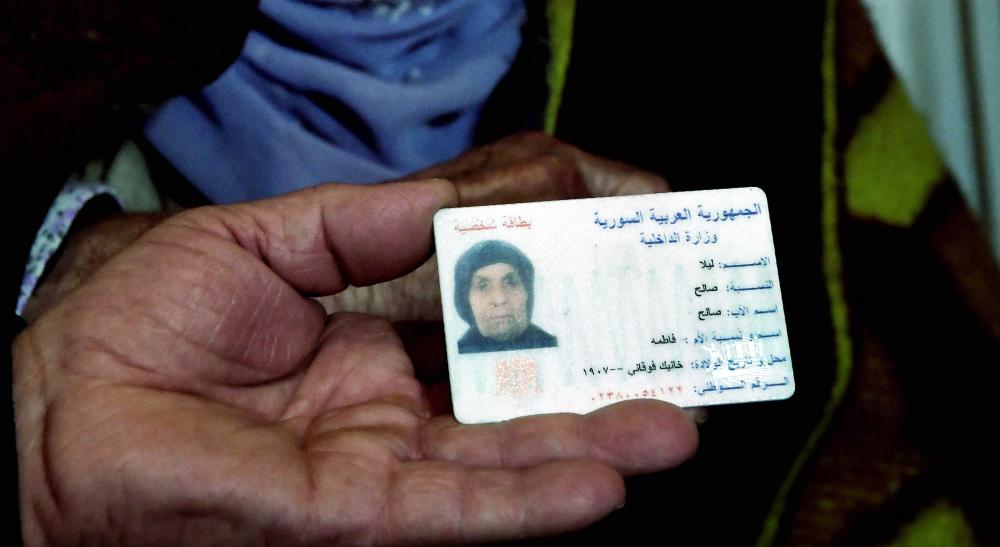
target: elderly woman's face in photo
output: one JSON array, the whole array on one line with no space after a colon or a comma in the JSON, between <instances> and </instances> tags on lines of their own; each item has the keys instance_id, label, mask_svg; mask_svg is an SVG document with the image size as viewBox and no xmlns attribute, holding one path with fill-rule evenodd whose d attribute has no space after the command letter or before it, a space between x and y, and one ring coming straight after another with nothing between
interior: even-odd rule
<instances>
[{"instance_id":1,"label":"elderly woman's face in photo","mask_svg":"<svg viewBox=\"0 0 1000 547\"><path fill-rule=\"evenodd\" d=\"M513 339L525 331L528 326L527 304L528 296L522 279L517 269L506 263L497 263L480 268L473 273L469 296L470 305L478 330L483 336L502 341Z\"/></svg>"}]
</instances>

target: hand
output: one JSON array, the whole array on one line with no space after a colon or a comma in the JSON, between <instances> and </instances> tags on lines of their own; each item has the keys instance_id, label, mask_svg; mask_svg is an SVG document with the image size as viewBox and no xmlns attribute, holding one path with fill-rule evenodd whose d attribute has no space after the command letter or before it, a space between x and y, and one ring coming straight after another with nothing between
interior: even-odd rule
<instances>
[{"instance_id":1,"label":"hand","mask_svg":"<svg viewBox=\"0 0 1000 547\"><path fill-rule=\"evenodd\" d=\"M593 197L601 197L666 192L668 188L666 181L661 177L623 163L591 155L542 132L525 132L508 137L489 145L473 149L453 160L415 173L412 178L446 178L456 184L462 206L487 205Z\"/></svg>"},{"instance_id":2,"label":"hand","mask_svg":"<svg viewBox=\"0 0 1000 547\"><path fill-rule=\"evenodd\" d=\"M434 211L457 203L457 192L443 181L361 187L326 185L262 202L191 210L168 218L110 260L21 334L14 344L14 387L23 528L27 543L197 544L414 543L477 541L558 533L591 523L624 502L622 475L672 467L692 455L698 436L689 417L672 405L647 400L622 403L585 416L548 415L483 426L462 426L449 416L433 416L425 389L415 378L412 363L388 321L351 312L327 316L316 302L303 296L337 292L349 284L370 284L401 275L427 257Z\"/></svg>"},{"instance_id":3,"label":"hand","mask_svg":"<svg viewBox=\"0 0 1000 547\"><path fill-rule=\"evenodd\" d=\"M474 149L453 160L415 173L411 178L445 178L451 180L458 189L461 206L468 206L666 192L669 188L663 178L620 162L593 156L541 132L529 132L508 137L493 144ZM436 262L433 258L411 275L388 283L362 288L352 288L335 296L320 299L328 311L343 310L361 311L378 314L394 320L441 320L441 306Z\"/></svg>"}]
</instances>

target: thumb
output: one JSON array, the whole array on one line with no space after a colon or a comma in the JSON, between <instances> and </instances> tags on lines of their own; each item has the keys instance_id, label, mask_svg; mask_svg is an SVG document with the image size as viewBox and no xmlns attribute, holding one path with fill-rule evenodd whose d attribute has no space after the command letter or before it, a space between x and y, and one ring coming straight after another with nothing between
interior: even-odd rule
<instances>
[{"instance_id":1,"label":"thumb","mask_svg":"<svg viewBox=\"0 0 1000 547\"><path fill-rule=\"evenodd\" d=\"M425 260L430 251L433 215L438 209L458 205L458 193L447 180L433 179L424 181L400 182L368 186L329 184L313 187L275 198L219 208L197 221L200 227L232 240L263 261L288 284L305 294L333 294L350 285L368 285L395 278L408 272Z\"/></svg>"}]
</instances>

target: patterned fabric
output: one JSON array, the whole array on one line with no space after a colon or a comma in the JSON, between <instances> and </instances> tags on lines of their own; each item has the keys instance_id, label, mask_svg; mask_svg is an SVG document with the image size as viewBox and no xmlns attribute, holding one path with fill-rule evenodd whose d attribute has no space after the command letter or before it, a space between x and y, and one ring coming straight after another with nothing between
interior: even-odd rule
<instances>
[{"instance_id":1,"label":"patterned fabric","mask_svg":"<svg viewBox=\"0 0 1000 547\"><path fill-rule=\"evenodd\" d=\"M26 266L15 311L20 316L28 300L34 291L49 260L62 244L74 220L87 203L96 196L109 195L121 205L121 200L113 188L103 183L70 181L66 184L51 206L40 228L30 251L29 259Z\"/></svg>"}]
</instances>

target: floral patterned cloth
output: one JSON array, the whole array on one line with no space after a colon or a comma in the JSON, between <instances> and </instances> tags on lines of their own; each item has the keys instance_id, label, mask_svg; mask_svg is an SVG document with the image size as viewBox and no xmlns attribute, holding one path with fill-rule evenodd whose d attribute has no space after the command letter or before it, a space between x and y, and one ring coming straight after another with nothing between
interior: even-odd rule
<instances>
[{"instance_id":1,"label":"floral patterned cloth","mask_svg":"<svg viewBox=\"0 0 1000 547\"><path fill-rule=\"evenodd\" d=\"M64 187L51 206L37 234L31 249L25 270L15 311L20 315L39 282L49 260L61 245L77 215L92 198L102 195L112 196L121 206L121 200L114 189L105 183L91 182L69 181Z\"/></svg>"}]
</instances>

